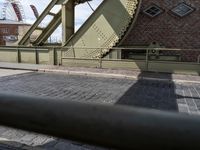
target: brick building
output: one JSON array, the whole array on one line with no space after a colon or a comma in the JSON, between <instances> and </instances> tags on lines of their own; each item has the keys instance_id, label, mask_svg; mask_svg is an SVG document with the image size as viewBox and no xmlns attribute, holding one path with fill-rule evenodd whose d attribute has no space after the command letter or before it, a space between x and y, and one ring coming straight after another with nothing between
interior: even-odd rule
<instances>
[{"instance_id":1,"label":"brick building","mask_svg":"<svg viewBox=\"0 0 200 150\"><path fill-rule=\"evenodd\" d=\"M12 22L8 21L0 21L0 45L6 45L6 39L9 39L7 38L12 36L14 41L15 39L16 41L16 39L18 35L18 27L17 23Z\"/></svg>"},{"instance_id":2,"label":"brick building","mask_svg":"<svg viewBox=\"0 0 200 150\"><path fill-rule=\"evenodd\" d=\"M0 20L0 45L16 45L16 44L18 40L20 35L25 33L20 33L23 31L19 29L23 28L24 30L24 32L28 30L25 28L29 28L31 26L27 24L25 24L22 22L13 21L5 20Z\"/></svg>"},{"instance_id":3,"label":"brick building","mask_svg":"<svg viewBox=\"0 0 200 150\"><path fill-rule=\"evenodd\" d=\"M135 25L129 35L125 40L121 46L139 46L143 45L147 46L153 43L158 43L160 46L168 48L194 49L200 49L200 1L198 0L143 0L142 3L141 10ZM197 51L185 51L181 52L162 52L167 53L172 55L176 53L180 53L182 61L196 61L197 57L200 53Z\"/></svg>"}]
</instances>

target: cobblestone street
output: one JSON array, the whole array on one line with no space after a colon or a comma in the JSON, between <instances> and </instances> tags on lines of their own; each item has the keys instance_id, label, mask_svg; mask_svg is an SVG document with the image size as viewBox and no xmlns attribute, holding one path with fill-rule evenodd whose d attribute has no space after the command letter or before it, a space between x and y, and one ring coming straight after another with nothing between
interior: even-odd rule
<instances>
[{"instance_id":1,"label":"cobblestone street","mask_svg":"<svg viewBox=\"0 0 200 150\"><path fill-rule=\"evenodd\" d=\"M57 99L55 100L63 99L83 102L105 103L111 105L125 105L170 111L199 115L200 113L200 90L199 83L176 83L167 81L149 80L141 79L137 80L129 79L122 79L106 78L71 75L50 73L26 72L18 72L18 75L14 74L11 75L7 74L4 76L0 77L0 93L4 93L6 92L22 94L32 96L49 97ZM11 145L21 149L39 148L44 149L59 149L57 150L66 149L101 149L76 142L71 142L59 139L54 139L54 138L12 129L3 127L1 127L0 130L1 143L5 143L0 147ZM143 72L139 76L143 77Z\"/></svg>"}]
</instances>

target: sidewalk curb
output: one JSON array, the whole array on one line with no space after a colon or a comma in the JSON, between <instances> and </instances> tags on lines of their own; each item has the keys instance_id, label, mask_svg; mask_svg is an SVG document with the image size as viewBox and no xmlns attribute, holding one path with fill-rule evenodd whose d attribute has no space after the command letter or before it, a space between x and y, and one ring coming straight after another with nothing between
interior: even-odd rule
<instances>
[{"instance_id":1,"label":"sidewalk curb","mask_svg":"<svg viewBox=\"0 0 200 150\"><path fill-rule=\"evenodd\" d=\"M16 67L4 67L0 66L0 69L8 69L17 70L21 70L34 71L39 71L39 69L32 69L28 68Z\"/></svg>"},{"instance_id":2,"label":"sidewalk curb","mask_svg":"<svg viewBox=\"0 0 200 150\"><path fill-rule=\"evenodd\" d=\"M133 79L137 79L137 77L135 76L131 76L119 74L107 73L100 73L85 71L79 71L63 70L47 69L38 69L38 71L43 72L50 72L61 73L65 73L71 75L83 75L87 76L100 77L116 78L120 78Z\"/></svg>"},{"instance_id":3,"label":"sidewalk curb","mask_svg":"<svg viewBox=\"0 0 200 150\"><path fill-rule=\"evenodd\" d=\"M167 82L184 83L196 83L200 84L200 81L191 81L187 80L173 79L156 78L150 77L139 77L135 75L125 75L121 74L105 73L100 73L85 71L79 71L63 70L47 69L38 69L39 72L48 72L61 73L65 73L71 75L81 75L95 77L100 77L115 78L126 79L141 80L139 79L146 80L158 81Z\"/></svg>"},{"instance_id":4,"label":"sidewalk curb","mask_svg":"<svg viewBox=\"0 0 200 150\"><path fill-rule=\"evenodd\" d=\"M148 75L143 77L137 75L139 74L138 71L134 74L133 72L126 74L120 73L119 72L113 73L114 72L109 73L109 71L105 72L98 72L99 70L96 72L95 71L97 70L91 70L87 71L81 70L83 71L78 71L71 69L64 68L65 70L57 68L50 68L53 66L41 66L39 67L29 66L29 63L27 67L23 65L22 66L18 65L19 66L13 66L11 63L7 64L0 65L0 69L5 69L22 70L30 71L45 72L63 73L71 75L79 75L95 77L113 78L125 79L140 80L140 79L144 80L148 80L166 82L183 83L195 83L200 84L200 81L198 80L189 80L174 78L170 79L163 77L158 77L160 76L154 77L150 76L149 78Z\"/></svg>"}]
</instances>

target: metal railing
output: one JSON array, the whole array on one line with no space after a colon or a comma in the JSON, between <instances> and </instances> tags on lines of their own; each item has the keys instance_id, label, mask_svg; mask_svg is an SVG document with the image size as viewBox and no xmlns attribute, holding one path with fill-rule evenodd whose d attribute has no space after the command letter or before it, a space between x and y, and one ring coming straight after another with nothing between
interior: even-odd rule
<instances>
[{"instance_id":1,"label":"metal railing","mask_svg":"<svg viewBox=\"0 0 200 150\"><path fill-rule=\"evenodd\" d=\"M10 56L11 56L10 53L11 51L15 51L16 53L16 60L17 60L16 62L20 63L22 62L21 55L22 54L26 52L31 52L33 53L32 58L33 60L34 58L34 63L37 64L39 64L39 54L40 52L44 52L48 53L49 51L49 47L29 47L23 46L25 47L21 46L1 46L0 48L0 52L4 52L5 53L5 57L8 57L8 61Z\"/></svg>"},{"instance_id":2,"label":"metal railing","mask_svg":"<svg viewBox=\"0 0 200 150\"><path fill-rule=\"evenodd\" d=\"M98 60L99 62L99 68L102 68L102 61L107 59L105 59L101 57L99 57L88 58L88 56L77 57L75 50L89 50L93 51L91 54L91 55L96 53L100 55L93 55L96 56L102 56L106 53L104 52L107 51L109 52L115 50L120 50L123 52L129 50L134 50L138 51L142 50L146 51L144 55L144 60L146 65L146 69L148 72L148 65L150 61L156 61L156 59L152 60L151 57L152 56L161 56L163 55L158 55L156 54L158 51L167 52L177 52L192 51L199 51L200 54L200 49L187 49L171 48L167 48L141 47L131 47L127 48L123 47L115 47L111 48L105 47L90 47L92 48L86 47L88 48L82 47L76 47L70 46L72 47L66 47L62 48L62 51L64 52L69 50L73 50L73 57L69 57L63 56L63 54L62 52L61 59L61 65L64 59L86 60ZM117 58L115 59L109 58L109 60L128 61L134 61L138 59L129 59ZM196 61L191 62L189 63L199 64L200 60L200 55L196 55L198 56L194 56L196 60ZM182 57L178 58L177 62L183 62L179 59ZM152 52L150 51L155 51L155 54L150 53ZM177 57L181 55L176 54ZM170 58L170 54L165 56L169 56ZM166 61L165 59L164 61Z\"/></svg>"},{"instance_id":3,"label":"metal railing","mask_svg":"<svg viewBox=\"0 0 200 150\"><path fill-rule=\"evenodd\" d=\"M200 55L198 55L197 62L198 63L200 63Z\"/></svg>"},{"instance_id":4,"label":"metal railing","mask_svg":"<svg viewBox=\"0 0 200 150\"><path fill-rule=\"evenodd\" d=\"M59 137L98 145L108 147L120 149L192 149L199 149L200 147L199 139L200 135L200 117L160 111L152 110L116 105L116 106L99 104L74 102L66 100L60 100L44 98L28 97L17 95L5 94L0 94L0 124L3 125L26 130L33 131Z\"/></svg>"},{"instance_id":5,"label":"metal railing","mask_svg":"<svg viewBox=\"0 0 200 150\"><path fill-rule=\"evenodd\" d=\"M63 65L70 66L73 62L78 64L73 66L84 67L89 67L108 68L114 66L110 64L115 64L119 65L119 69L122 65L122 69L136 69L148 71L160 71L158 65L164 68L162 68L161 72L166 70L167 65L171 66L167 68L169 72L173 72L173 66L175 69L183 67L179 70L185 70L192 69L195 71L200 72L198 68L199 63L200 59L200 54L199 56L200 50L198 49L187 49L165 48L141 47L131 47L127 48L123 47L112 47L114 48L102 47L99 48L95 47L90 48L80 47L63 47L57 46L51 47L53 46L47 47L23 47L19 46L13 47L0 47L1 56L0 57L0 61L8 61L12 60L12 62L25 63L29 63L57 65ZM126 51L141 51L140 50L147 51L142 55L142 59L138 59L132 58L125 58L125 59L121 57L117 58L99 57L107 54L111 51L120 51L120 54ZM197 51L196 55L193 56L195 61L191 61L185 62L179 59L183 53L187 51ZM173 57L168 55L173 60L166 60L167 55L164 60L156 58L164 58L164 55L157 55L157 51L164 52L173 52L181 54ZM79 53L81 50L86 51L87 49L89 53L86 52L82 57ZM11 55L10 50L14 50L16 52ZM84 66L81 66L81 62L82 63L88 64ZM27 52L32 52L31 54L27 55L26 51ZM151 51L155 51L156 54L152 54ZM67 60L69 60L68 63L62 63ZM72 54L67 55L69 51ZM123 66L128 65L128 68ZM152 65L154 68L152 70ZM46 53L44 56L44 52ZM27 56L29 57L27 60ZM174 59L179 58L176 60ZM182 62L182 66L181 65Z\"/></svg>"}]
</instances>

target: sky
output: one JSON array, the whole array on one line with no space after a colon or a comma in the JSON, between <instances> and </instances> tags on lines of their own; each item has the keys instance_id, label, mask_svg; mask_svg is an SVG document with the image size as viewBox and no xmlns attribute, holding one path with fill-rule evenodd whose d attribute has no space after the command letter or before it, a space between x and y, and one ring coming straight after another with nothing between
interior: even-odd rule
<instances>
[{"instance_id":1,"label":"sky","mask_svg":"<svg viewBox=\"0 0 200 150\"><path fill-rule=\"evenodd\" d=\"M90 16L93 11L92 10L88 5L87 3L83 4L82 4L75 7L75 26L76 30L80 27L85 20ZM44 0L46 1L38 0L20 0L24 7L26 7L30 5L30 4L34 4L35 5L39 12L40 14L48 4L51 1L49 0ZM26 19L28 23L32 23L35 19L34 15L33 15L32 11L28 11L26 8L25 12L27 19ZM93 9L97 9L95 8L103 1L101 0L94 0L89 2L91 5ZM56 8L59 9L59 7Z\"/></svg>"},{"instance_id":2,"label":"sky","mask_svg":"<svg viewBox=\"0 0 200 150\"><path fill-rule=\"evenodd\" d=\"M33 13L33 12L30 7L31 4L35 5L40 15L42 12L47 6L51 0L19 0L21 3L24 9L24 14L26 19L26 23L28 23L32 24L36 19ZM83 3L85 4L81 4L75 7L75 31L78 30L78 29L92 13L93 11L89 6L87 3ZM93 0L89 2L93 9L96 9L102 1L103 0ZM61 27L56 31L55 32L53 36L57 38L60 38L61 36ZM11 11L11 5L9 10L10 18L13 19L13 17L14 13L12 9ZM46 18L43 22L42 26L48 23L49 18ZM54 8L54 11L57 12L60 8L60 6L58 6ZM10 1L8 0L0 0L0 4L5 3L5 1ZM1 12L1 7L0 10Z\"/></svg>"}]
</instances>

